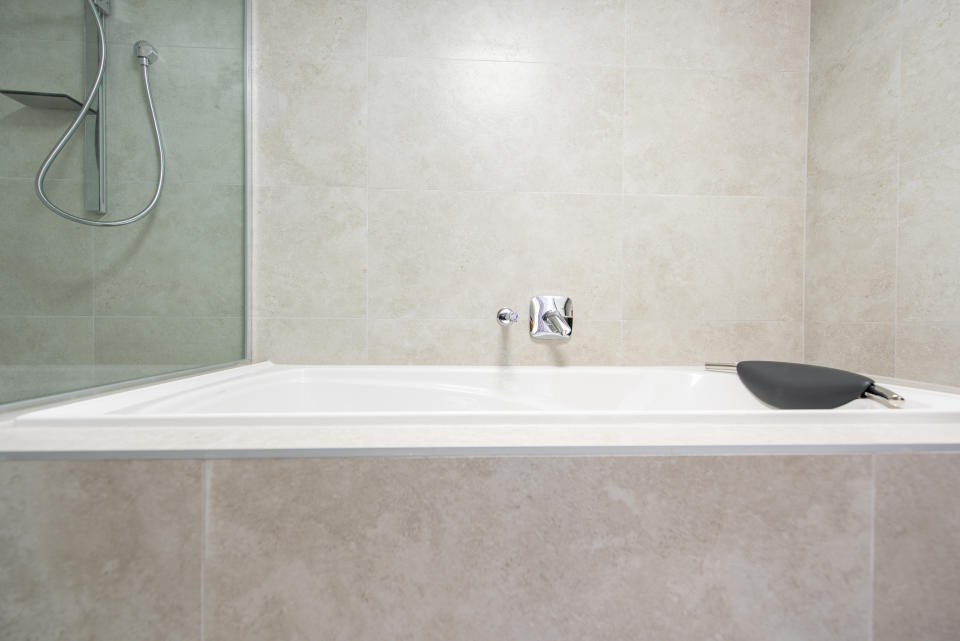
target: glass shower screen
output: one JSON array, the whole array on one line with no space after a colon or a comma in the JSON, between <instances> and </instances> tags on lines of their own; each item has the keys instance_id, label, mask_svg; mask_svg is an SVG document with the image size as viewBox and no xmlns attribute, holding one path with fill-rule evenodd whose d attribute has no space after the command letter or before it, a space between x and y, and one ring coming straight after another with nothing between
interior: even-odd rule
<instances>
[{"instance_id":1,"label":"glass shower screen","mask_svg":"<svg viewBox=\"0 0 960 641\"><path fill-rule=\"evenodd\" d=\"M244 0L218 0L202 3L202 17L192 4L122 0L56 0L40 3L0 0L0 247L0 404L238 361L244 358ZM149 81L166 158L162 192L150 214L124 226L96 227L67 220L44 206L36 193L37 174L54 145L77 118L92 88L101 53L105 51L101 86L73 136L46 172L43 191L57 207L92 221L115 222L142 210L155 194L159 169L155 131L144 89L144 57L134 56L136 42L147 41L159 55L149 59ZM101 44L90 7L95 5L104 31Z\"/></svg>"}]
</instances>

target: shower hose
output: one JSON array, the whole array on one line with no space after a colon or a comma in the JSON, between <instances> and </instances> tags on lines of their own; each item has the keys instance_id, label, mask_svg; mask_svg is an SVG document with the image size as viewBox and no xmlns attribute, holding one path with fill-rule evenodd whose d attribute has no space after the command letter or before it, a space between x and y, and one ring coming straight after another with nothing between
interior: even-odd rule
<instances>
[{"instance_id":1,"label":"shower hose","mask_svg":"<svg viewBox=\"0 0 960 641\"><path fill-rule=\"evenodd\" d=\"M159 157L159 169L156 190L152 198L145 208L138 213L123 219L108 221L98 221L76 216L60 208L49 200L44 191L44 182L49 169L70 139L74 136L90 107L103 80L106 57L106 48L103 21L93 0L87 0L87 4L95 19L98 34L99 56L99 64L95 80L85 101L76 118L59 140L46 158L37 174L35 185L38 197L45 206L55 213L69 220L86 225L100 227L112 227L126 225L137 221L146 216L155 206L158 201L162 188L164 176L164 151L149 82L148 71L150 60L146 55L140 55L139 42L135 47L135 53L141 62L144 85Z\"/></svg>"}]
</instances>

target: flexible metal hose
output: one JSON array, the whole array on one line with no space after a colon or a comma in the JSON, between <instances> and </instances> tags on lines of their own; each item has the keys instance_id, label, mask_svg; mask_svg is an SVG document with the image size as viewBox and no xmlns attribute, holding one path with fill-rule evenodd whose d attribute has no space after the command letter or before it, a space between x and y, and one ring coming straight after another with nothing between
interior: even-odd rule
<instances>
[{"instance_id":1,"label":"flexible metal hose","mask_svg":"<svg viewBox=\"0 0 960 641\"><path fill-rule=\"evenodd\" d=\"M44 183L48 170L68 142L76 132L87 113L103 80L106 57L106 48L103 22L93 0L87 0L87 4L93 14L97 26L99 49L99 64L95 80L87 97L75 120L59 140L46 158L37 174L35 185L37 194L43 204L53 212L69 220L86 225L101 227L114 227L133 223L147 215L156 206L162 189L165 165L164 151L157 118L149 83L148 72L149 62L148 58L141 57L144 85L159 156L159 170L156 190L149 204L140 212L127 218L111 221L98 221L76 216L60 208L49 200L44 191Z\"/></svg>"}]
</instances>

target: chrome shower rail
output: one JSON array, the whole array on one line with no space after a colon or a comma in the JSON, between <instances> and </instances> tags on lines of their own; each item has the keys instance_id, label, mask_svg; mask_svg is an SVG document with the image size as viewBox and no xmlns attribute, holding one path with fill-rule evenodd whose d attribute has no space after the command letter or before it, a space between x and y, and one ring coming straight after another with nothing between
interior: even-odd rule
<instances>
[{"instance_id":1,"label":"chrome shower rail","mask_svg":"<svg viewBox=\"0 0 960 641\"><path fill-rule=\"evenodd\" d=\"M93 85L76 118L48 155L37 174L35 185L37 194L43 204L53 212L69 220L90 226L111 227L126 225L141 219L153 209L158 201L162 189L165 166L165 156L157 118L149 83L148 66L158 58L154 48L144 41L138 41L134 46L134 53L142 66L143 80L159 157L159 167L156 191L147 206L138 213L123 219L111 221L98 221L74 215L60 208L49 200L44 191L44 180L52 164L75 133L86 116L103 81L106 58L106 48L103 21L100 14L103 4L97 0L86 0L88 6L93 15L97 30L99 49L99 64Z\"/></svg>"}]
</instances>

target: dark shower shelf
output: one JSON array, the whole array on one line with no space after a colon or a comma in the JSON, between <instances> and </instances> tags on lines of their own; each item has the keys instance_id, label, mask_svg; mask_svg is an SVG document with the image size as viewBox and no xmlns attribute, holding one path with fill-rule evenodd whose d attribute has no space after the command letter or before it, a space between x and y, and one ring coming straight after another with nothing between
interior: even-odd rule
<instances>
[{"instance_id":1,"label":"dark shower shelf","mask_svg":"<svg viewBox=\"0 0 960 641\"><path fill-rule=\"evenodd\" d=\"M63 93L55 93L28 91L24 91L0 89L0 93L27 106L36 108L66 110L75 110L83 106L83 103L68 95ZM96 110L90 109L90 113L96 114Z\"/></svg>"}]
</instances>

